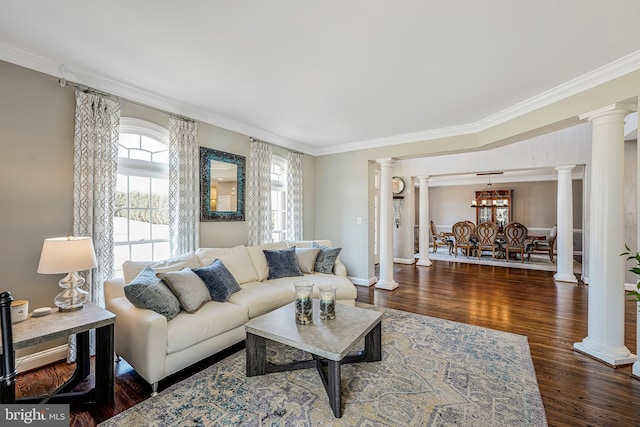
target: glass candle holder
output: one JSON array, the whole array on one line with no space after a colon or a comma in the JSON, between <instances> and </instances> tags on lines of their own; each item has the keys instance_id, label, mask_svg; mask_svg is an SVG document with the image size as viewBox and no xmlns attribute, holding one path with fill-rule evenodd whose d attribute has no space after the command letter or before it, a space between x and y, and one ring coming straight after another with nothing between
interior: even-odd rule
<instances>
[{"instance_id":1,"label":"glass candle holder","mask_svg":"<svg viewBox=\"0 0 640 427\"><path fill-rule=\"evenodd\" d=\"M325 320L330 320L335 319L336 290L335 286L320 286L319 289L319 297L320 315L320 319Z\"/></svg>"},{"instance_id":2,"label":"glass candle holder","mask_svg":"<svg viewBox=\"0 0 640 427\"><path fill-rule=\"evenodd\" d=\"M312 302L313 296L313 289L314 283L310 281L305 280L303 281L298 281L294 282L295 292L295 317L296 323L304 325L312 323L313 315L313 306Z\"/></svg>"}]
</instances>

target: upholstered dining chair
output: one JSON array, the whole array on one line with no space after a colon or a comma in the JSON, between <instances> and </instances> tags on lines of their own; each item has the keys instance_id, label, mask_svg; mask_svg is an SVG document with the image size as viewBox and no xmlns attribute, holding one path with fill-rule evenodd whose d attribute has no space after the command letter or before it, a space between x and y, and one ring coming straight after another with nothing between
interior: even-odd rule
<instances>
[{"instance_id":1,"label":"upholstered dining chair","mask_svg":"<svg viewBox=\"0 0 640 427\"><path fill-rule=\"evenodd\" d=\"M477 226L476 235L478 240L477 242L476 251L478 258L480 258L483 250L490 250L492 253L492 257L495 258L496 241L498 233L499 228L497 224L491 221L487 221L482 223Z\"/></svg>"},{"instance_id":2,"label":"upholstered dining chair","mask_svg":"<svg viewBox=\"0 0 640 427\"><path fill-rule=\"evenodd\" d=\"M512 252L520 253L522 263L524 261L525 247L525 242L528 232L527 227L518 222L511 222L504 228L505 242L501 246L505 253L505 258L508 263L511 251Z\"/></svg>"},{"instance_id":3,"label":"upholstered dining chair","mask_svg":"<svg viewBox=\"0 0 640 427\"><path fill-rule=\"evenodd\" d=\"M451 254L453 250L453 240L449 237L442 234L442 233L438 234L434 221L430 221L430 229L433 242L433 253L436 253L439 246L447 246L448 248L449 254Z\"/></svg>"},{"instance_id":4,"label":"upholstered dining chair","mask_svg":"<svg viewBox=\"0 0 640 427\"><path fill-rule=\"evenodd\" d=\"M475 226L472 222L468 221L461 221L454 224L452 228L452 232L455 240L454 247L455 256L457 257L459 249L466 249L468 257L476 247L476 243L472 239L476 231Z\"/></svg>"},{"instance_id":5,"label":"upholstered dining chair","mask_svg":"<svg viewBox=\"0 0 640 427\"><path fill-rule=\"evenodd\" d=\"M554 257L554 248L555 242L557 235L557 224L552 227L550 231L549 237L545 240L534 240L532 243L528 244L526 250L527 254L527 258L529 261L532 253L541 253L548 254L550 258L551 262L555 262Z\"/></svg>"}]
</instances>

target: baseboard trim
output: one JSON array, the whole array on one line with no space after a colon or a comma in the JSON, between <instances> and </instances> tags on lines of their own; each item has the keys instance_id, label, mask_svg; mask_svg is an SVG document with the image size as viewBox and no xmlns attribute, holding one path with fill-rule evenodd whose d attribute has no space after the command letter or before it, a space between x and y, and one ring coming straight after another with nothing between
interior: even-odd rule
<instances>
[{"instance_id":1,"label":"baseboard trim","mask_svg":"<svg viewBox=\"0 0 640 427\"><path fill-rule=\"evenodd\" d=\"M357 286L362 286L369 287L373 285L377 282L378 278L374 276L369 278L369 279L358 278L349 276L348 278Z\"/></svg>"},{"instance_id":2,"label":"baseboard trim","mask_svg":"<svg viewBox=\"0 0 640 427\"><path fill-rule=\"evenodd\" d=\"M393 262L395 263L402 264L414 264L416 260L414 259L416 258L393 258Z\"/></svg>"},{"instance_id":3,"label":"baseboard trim","mask_svg":"<svg viewBox=\"0 0 640 427\"><path fill-rule=\"evenodd\" d=\"M59 346L50 348L45 350L27 355L16 359L16 369L18 373L24 372L38 368L67 358L67 345L64 344Z\"/></svg>"}]
</instances>

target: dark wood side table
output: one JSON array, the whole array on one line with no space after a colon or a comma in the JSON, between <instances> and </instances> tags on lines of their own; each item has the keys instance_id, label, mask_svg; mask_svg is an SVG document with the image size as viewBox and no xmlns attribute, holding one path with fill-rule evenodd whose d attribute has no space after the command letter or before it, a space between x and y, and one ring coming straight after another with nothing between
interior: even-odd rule
<instances>
[{"instance_id":1,"label":"dark wood side table","mask_svg":"<svg viewBox=\"0 0 640 427\"><path fill-rule=\"evenodd\" d=\"M20 398L14 402L37 403L66 403L97 402L110 405L114 404L114 332L115 314L108 311L92 303L85 303L83 309L71 312L64 312L54 311L49 315L41 317L30 317L25 321L13 324L13 347L17 350L75 334L77 350L76 369L71 378L51 395ZM73 392L74 387L86 378L90 373L90 357L89 334L90 329L96 329L95 387L87 391L79 392Z\"/></svg>"}]
</instances>

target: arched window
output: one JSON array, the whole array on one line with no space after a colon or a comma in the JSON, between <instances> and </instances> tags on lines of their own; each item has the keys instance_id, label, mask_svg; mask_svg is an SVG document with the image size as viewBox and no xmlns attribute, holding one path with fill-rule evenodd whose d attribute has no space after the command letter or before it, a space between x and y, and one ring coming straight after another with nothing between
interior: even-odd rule
<instances>
[{"instance_id":1,"label":"arched window","mask_svg":"<svg viewBox=\"0 0 640 427\"><path fill-rule=\"evenodd\" d=\"M278 242L286 240L287 236L287 160L281 156L273 155L271 165L271 200L272 222L272 242Z\"/></svg>"},{"instance_id":2,"label":"arched window","mask_svg":"<svg viewBox=\"0 0 640 427\"><path fill-rule=\"evenodd\" d=\"M155 124L142 120L122 117L120 124L117 186L114 216L114 266L117 276L122 276L122 262L129 260L161 260L170 256L169 241L169 216L168 205L169 183L168 177L169 171L168 130Z\"/></svg>"}]
</instances>

